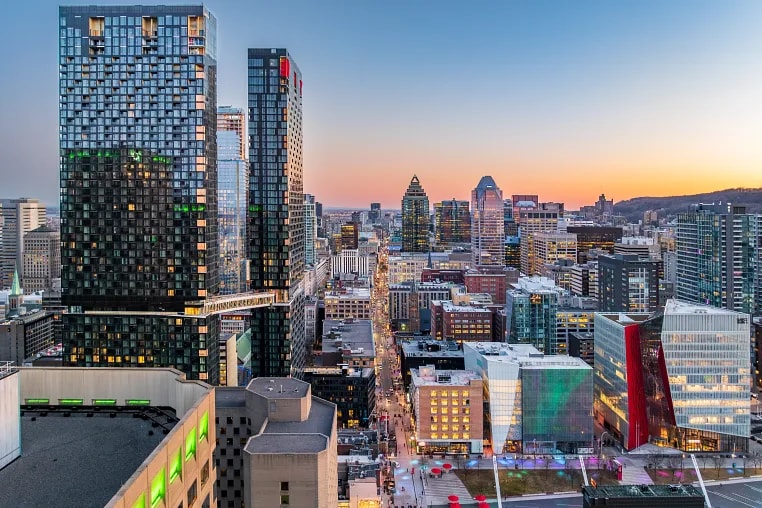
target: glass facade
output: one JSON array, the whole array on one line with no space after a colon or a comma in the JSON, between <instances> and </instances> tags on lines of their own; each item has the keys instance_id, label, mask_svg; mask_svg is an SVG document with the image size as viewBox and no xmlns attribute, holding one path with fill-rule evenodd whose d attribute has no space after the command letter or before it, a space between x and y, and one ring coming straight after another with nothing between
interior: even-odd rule
<instances>
[{"instance_id":1,"label":"glass facade","mask_svg":"<svg viewBox=\"0 0 762 508\"><path fill-rule=\"evenodd\" d=\"M678 214L676 238L677 260L676 296L685 301L749 313L754 310L754 286L757 245L756 225L757 217L746 213L744 208L730 205L700 205L695 212Z\"/></svg>"},{"instance_id":2,"label":"glass facade","mask_svg":"<svg viewBox=\"0 0 762 508\"><path fill-rule=\"evenodd\" d=\"M504 221L504 207L502 191L498 188L491 176L484 176L472 192L471 205L472 217L471 226L472 260L475 266L486 265L504 265L504 240L505 236Z\"/></svg>"},{"instance_id":3,"label":"glass facade","mask_svg":"<svg viewBox=\"0 0 762 508\"><path fill-rule=\"evenodd\" d=\"M302 75L286 48L255 48L248 50L248 124L250 173L247 215L247 246L250 263L251 290L275 292L277 304L272 307L255 310L252 317L252 372L254 376L301 376L306 354L304 326L304 297L302 281L305 264L305 239L302 146Z\"/></svg>"},{"instance_id":4,"label":"glass facade","mask_svg":"<svg viewBox=\"0 0 762 508\"><path fill-rule=\"evenodd\" d=\"M558 293L554 291L538 291L528 292L521 290L512 290L507 292L506 311L506 318L508 325L508 334L507 339L508 343L525 344L530 344L546 354L557 354L559 349L557 327Z\"/></svg>"},{"instance_id":5,"label":"glass facade","mask_svg":"<svg viewBox=\"0 0 762 508\"><path fill-rule=\"evenodd\" d=\"M216 106L216 20L203 6L88 6L60 8L59 33L59 113L62 268L62 302L70 311L64 322L64 354L66 364L81 366L115 365L138 366L150 356L157 366L178 366L191 378L217 382L217 366L199 358L216 358L217 341L208 336L218 328L211 321L194 329L193 319L181 315L186 303L218 293ZM157 328L141 339L132 316L124 311L141 313L141 319ZM187 323L182 332L169 329L178 321Z\"/></svg>"},{"instance_id":6,"label":"glass facade","mask_svg":"<svg viewBox=\"0 0 762 508\"><path fill-rule=\"evenodd\" d=\"M247 291L248 263L245 255L246 247L246 216L249 170L247 161L240 158L242 134L233 129L237 126L229 121L219 121L221 116L244 116L240 109L236 114L234 108L222 108L218 113L218 128L217 132L218 152L218 217L220 257L220 294L232 294Z\"/></svg>"},{"instance_id":7,"label":"glass facade","mask_svg":"<svg viewBox=\"0 0 762 508\"><path fill-rule=\"evenodd\" d=\"M429 200L417 177L414 175L402 199L401 205L402 219L402 252L427 252L430 250L429 241Z\"/></svg>"},{"instance_id":8,"label":"glass facade","mask_svg":"<svg viewBox=\"0 0 762 508\"><path fill-rule=\"evenodd\" d=\"M436 240L437 244L467 243L471 243L471 219L469 201L461 201L453 199L434 204L435 212L435 220Z\"/></svg>"}]
</instances>

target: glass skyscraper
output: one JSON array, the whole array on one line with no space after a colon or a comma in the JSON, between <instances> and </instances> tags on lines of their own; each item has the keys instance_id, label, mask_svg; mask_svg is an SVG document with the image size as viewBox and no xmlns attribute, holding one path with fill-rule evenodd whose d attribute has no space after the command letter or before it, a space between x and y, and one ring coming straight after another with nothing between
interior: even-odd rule
<instances>
[{"instance_id":1,"label":"glass skyscraper","mask_svg":"<svg viewBox=\"0 0 762 508\"><path fill-rule=\"evenodd\" d=\"M435 222L436 240L437 244L467 243L471 243L471 217L470 213L469 202L452 199L453 200L443 201L435 204Z\"/></svg>"},{"instance_id":2,"label":"glass skyscraper","mask_svg":"<svg viewBox=\"0 0 762 508\"><path fill-rule=\"evenodd\" d=\"M685 301L749 313L754 311L755 266L757 253L756 216L745 212L745 208L728 204L711 205L701 204L695 211L678 214L676 238L677 268L676 296Z\"/></svg>"},{"instance_id":3,"label":"glass skyscraper","mask_svg":"<svg viewBox=\"0 0 762 508\"><path fill-rule=\"evenodd\" d=\"M428 233L429 233L429 200L416 175L414 175L402 199L402 252L427 252L430 250Z\"/></svg>"},{"instance_id":4,"label":"glass skyscraper","mask_svg":"<svg viewBox=\"0 0 762 508\"><path fill-rule=\"evenodd\" d=\"M64 364L71 366L174 366L191 378L218 382L218 322L201 311L205 299L218 292L216 90L216 19L202 6L84 6L59 8L59 113L62 268L62 303L68 307L63 329Z\"/></svg>"},{"instance_id":5,"label":"glass skyscraper","mask_svg":"<svg viewBox=\"0 0 762 508\"><path fill-rule=\"evenodd\" d=\"M315 196L309 194L305 194L304 206L305 208L305 263L308 265L315 265L317 258L316 248L317 236L317 219L315 202Z\"/></svg>"},{"instance_id":6,"label":"glass skyscraper","mask_svg":"<svg viewBox=\"0 0 762 508\"><path fill-rule=\"evenodd\" d=\"M246 254L246 214L249 173L248 162L241 157L242 146L245 146L242 128L245 116L242 108L222 107L218 109L217 133L218 153L218 208L220 260L220 294L232 294L247 291L248 261Z\"/></svg>"},{"instance_id":7,"label":"glass skyscraper","mask_svg":"<svg viewBox=\"0 0 762 508\"><path fill-rule=\"evenodd\" d=\"M273 306L252 311L252 376L301 376L306 357L303 276L305 265L305 229L302 156L302 76L298 67L285 48L255 48L248 50L249 161L250 169L247 221L248 255L251 265L251 290L275 293L276 302Z\"/></svg>"},{"instance_id":8,"label":"glass skyscraper","mask_svg":"<svg viewBox=\"0 0 762 508\"><path fill-rule=\"evenodd\" d=\"M491 176L484 176L472 192L471 205L471 226L472 260L475 266L486 265L504 266L504 240L505 236L504 223L504 206L502 193Z\"/></svg>"}]
</instances>

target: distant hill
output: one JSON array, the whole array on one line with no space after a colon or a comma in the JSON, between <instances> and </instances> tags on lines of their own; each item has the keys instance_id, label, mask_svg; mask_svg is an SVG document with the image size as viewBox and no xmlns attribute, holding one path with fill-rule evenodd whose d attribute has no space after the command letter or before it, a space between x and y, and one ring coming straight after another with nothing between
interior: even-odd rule
<instances>
[{"instance_id":1,"label":"distant hill","mask_svg":"<svg viewBox=\"0 0 762 508\"><path fill-rule=\"evenodd\" d=\"M637 197L619 202L614 205L614 213L625 217L630 221L635 222L642 220L644 212L650 210L658 211L660 217L667 217L674 216L678 213L691 210L691 206L700 203L729 203L746 206L747 213L762 213L762 188L736 188L695 195L659 197Z\"/></svg>"}]
</instances>

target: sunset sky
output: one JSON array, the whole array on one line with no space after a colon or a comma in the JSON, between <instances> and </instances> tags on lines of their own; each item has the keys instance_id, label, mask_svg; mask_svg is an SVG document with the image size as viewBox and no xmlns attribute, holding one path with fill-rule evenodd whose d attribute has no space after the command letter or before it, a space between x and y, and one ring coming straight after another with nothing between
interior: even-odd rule
<instances>
[{"instance_id":1,"label":"sunset sky","mask_svg":"<svg viewBox=\"0 0 762 508\"><path fill-rule=\"evenodd\" d=\"M452 198L467 199L482 175L492 175L505 194L538 193L542 200L563 201L569 210L595 201L600 192L617 201L640 195L690 194L732 187L762 187L762 1L499 1L254 1L214 0L205 3L218 19L219 103L246 107L246 48L251 47L287 47L304 75L305 190L327 206L367 207L372 200L396 209L413 174L417 174L431 202ZM50 205L58 205L57 108L57 1L35 0L4 4L3 72L0 81L0 197L37 196Z\"/></svg>"}]
</instances>

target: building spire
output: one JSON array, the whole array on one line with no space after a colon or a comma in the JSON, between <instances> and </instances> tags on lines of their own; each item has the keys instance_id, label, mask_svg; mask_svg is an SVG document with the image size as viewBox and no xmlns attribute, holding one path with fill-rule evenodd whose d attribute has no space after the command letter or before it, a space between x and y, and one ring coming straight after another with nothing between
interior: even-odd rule
<instances>
[{"instance_id":1,"label":"building spire","mask_svg":"<svg viewBox=\"0 0 762 508\"><path fill-rule=\"evenodd\" d=\"M10 296L15 296L23 294L20 285L19 280L18 269L17 267L13 269L15 270L14 271L13 279Z\"/></svg>"}]
</instances>

